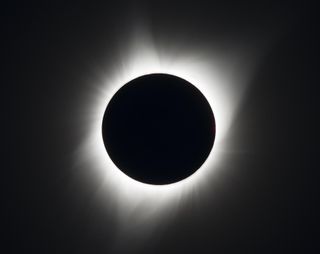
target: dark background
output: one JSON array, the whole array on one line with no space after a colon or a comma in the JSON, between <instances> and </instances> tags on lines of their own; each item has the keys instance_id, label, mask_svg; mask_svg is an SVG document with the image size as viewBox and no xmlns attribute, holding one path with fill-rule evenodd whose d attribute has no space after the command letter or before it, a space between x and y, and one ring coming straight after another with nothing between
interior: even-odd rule
<instances>
[{"instance_id":1,"label":"dark background","mask_svg":"<svg viewBox=\"0 0 320 254\"><path fill-rule=\"evenodd\" d=\"M319 96L317 89L319 84L318 71L317 8L311 1L221 2L176 1L116 2L105 1L104 4L82 3L73 4L25 3L10 3L1 8L2 17L3 71L1 88L5 112L2 122L5 145L5 159L1 168L1 175L4 200L2 204L5 253L112 253L115 226L110 214L102 212L90 202L94 187L76 178L71 170L74 149L78 146L87 129L72 118L83 106L81 99L85 97L88 90L87 83L83 81L82 74L91 71L93 65L99 65L107 69L121 44L122 35L130 31L130 20L140 19L150 25L155 38L174 41L177 36L184 39L189 46L203 42L214 47L223 47L224 43L235 46L252 42L259 44L270 38L273 43L264 54L263 60L256 69L230 131L229 140L234 140L232 150L240 151L229 155L230 167L222 173L223 177L217 186L210 187L205 195L198 200L198 206L187 203L180 210L173 223L166 228L164 234L159 234L138 248L127 249L128 253L284 253L289 250L315 254L319 242L318 211L318 138Z\"/></svg>"}]
</instances>

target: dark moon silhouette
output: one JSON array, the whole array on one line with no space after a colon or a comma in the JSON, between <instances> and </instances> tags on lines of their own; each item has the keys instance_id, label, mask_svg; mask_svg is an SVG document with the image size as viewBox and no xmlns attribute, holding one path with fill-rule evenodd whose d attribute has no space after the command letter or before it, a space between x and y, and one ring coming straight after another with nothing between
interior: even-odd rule
<instances>
[{"instance_id":1,"label":"dark moon silhouette","mask_svg":"<svg viewBox=\"0 0 320 254\"><path fill-rule=\"evenodd\" d=\"M123 86L117 91L108 104L103 118L102 131L103 138L106 149L111 159L118 168L131 178L144 183L159 185L177 182L188 177L198 170L207 158L213 146L215 135L215 119L211 108L205 97L197 88L187 81L176 76L165 74L151 74L136 78Z\"/></svg>"}]
</instances>

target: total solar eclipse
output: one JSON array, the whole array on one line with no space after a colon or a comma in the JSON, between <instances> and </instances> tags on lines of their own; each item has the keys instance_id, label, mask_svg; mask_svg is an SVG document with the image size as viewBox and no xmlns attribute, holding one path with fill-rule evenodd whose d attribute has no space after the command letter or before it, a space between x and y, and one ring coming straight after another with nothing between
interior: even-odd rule
<instances>
[{"instance_id":1,"label":"total solar eclipse","mask_svg":"<svg viewBox=\"0 0 320 254\"><path fill-rule=\"evenodd\" d=\"M182 180L190 176L200 168L207 158L213 146L215 137L215 121L213 112L206 98L196 87L189 82L179 77L167 74L150 74L136 78L125 84L114 94L107 106L104 115L102 125L102 134L105 147L110 158L119 169L128 176L140 182L156 185L171 184Z\"/></svg>"}]
</instances>

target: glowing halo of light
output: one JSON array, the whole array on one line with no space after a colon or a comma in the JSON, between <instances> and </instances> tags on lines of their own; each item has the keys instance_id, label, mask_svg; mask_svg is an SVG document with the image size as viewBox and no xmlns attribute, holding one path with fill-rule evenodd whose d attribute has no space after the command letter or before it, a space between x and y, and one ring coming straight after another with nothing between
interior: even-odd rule
<instances>
[{"instance_id":1,"label":"glowing halo of light","mask_svg":"<svg viewBox=\"0 0 320 254\"><path fill-rule=\"evenodd\" d=\"M234 59L223 58L213 54L208 50L190 50L186 52L177 49L180 54L173 56L164 52L159 53L154 44L146 34L141 34L133 38L140 38L134 42L130 42L128 47L123 47L128 50L123 57L115 60L114 68L109 68L100 78L101 82L94 81L90 90L94 93L87 95L87 110L84 115L85 121L89 128L81 146L76 156L77 163L94 173L102 184L98 186L100 196L104 197L104 201L113 206L119 223L124 227L129 227L126 223L132 213L136 214L136 223L146 225L147 220L149 225L144 227L145 230L153 225L165 216L170 216L170 212L174 211L180 204L191 196L196 195L210 184L211 177L214 173L223 163L224 148L223 144L230 126L238 104L241 99L245 86L246 73L241 69L237 74L234 70ZM182 181L166 185L152 185L139 182L129 177L116 167L110 158L104 146L101 129L104 112L113 95L125 84L138 77L154 73L161 73L170 74L186 80L198 88L208 101L214 114L216 123L216 135L213 147L207 159L195 173Z\"/></svg>"}]
</instances>

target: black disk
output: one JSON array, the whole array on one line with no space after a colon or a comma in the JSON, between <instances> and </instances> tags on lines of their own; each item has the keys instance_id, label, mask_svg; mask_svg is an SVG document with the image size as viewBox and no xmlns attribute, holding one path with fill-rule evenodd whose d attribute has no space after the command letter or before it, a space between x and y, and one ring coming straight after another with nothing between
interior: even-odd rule
<instances>
[{"instance_id":1,"label":"black disk","mask_svg":"<svg viewBox=\"0 0 320 254\"><path fill-rule=\"evenodd\" d=\"M117 167L130 177L140 182L159 185L173 183L186 178L198 170L207 158L213 146L215 135L215 119L209 103L200 91L190 83L185 80L175 76L166 74L151 74L139 77L127 83L116 92L107 106L103 119L102 132L105 147L111 159Z\"/></svg>"}]
</instances>

